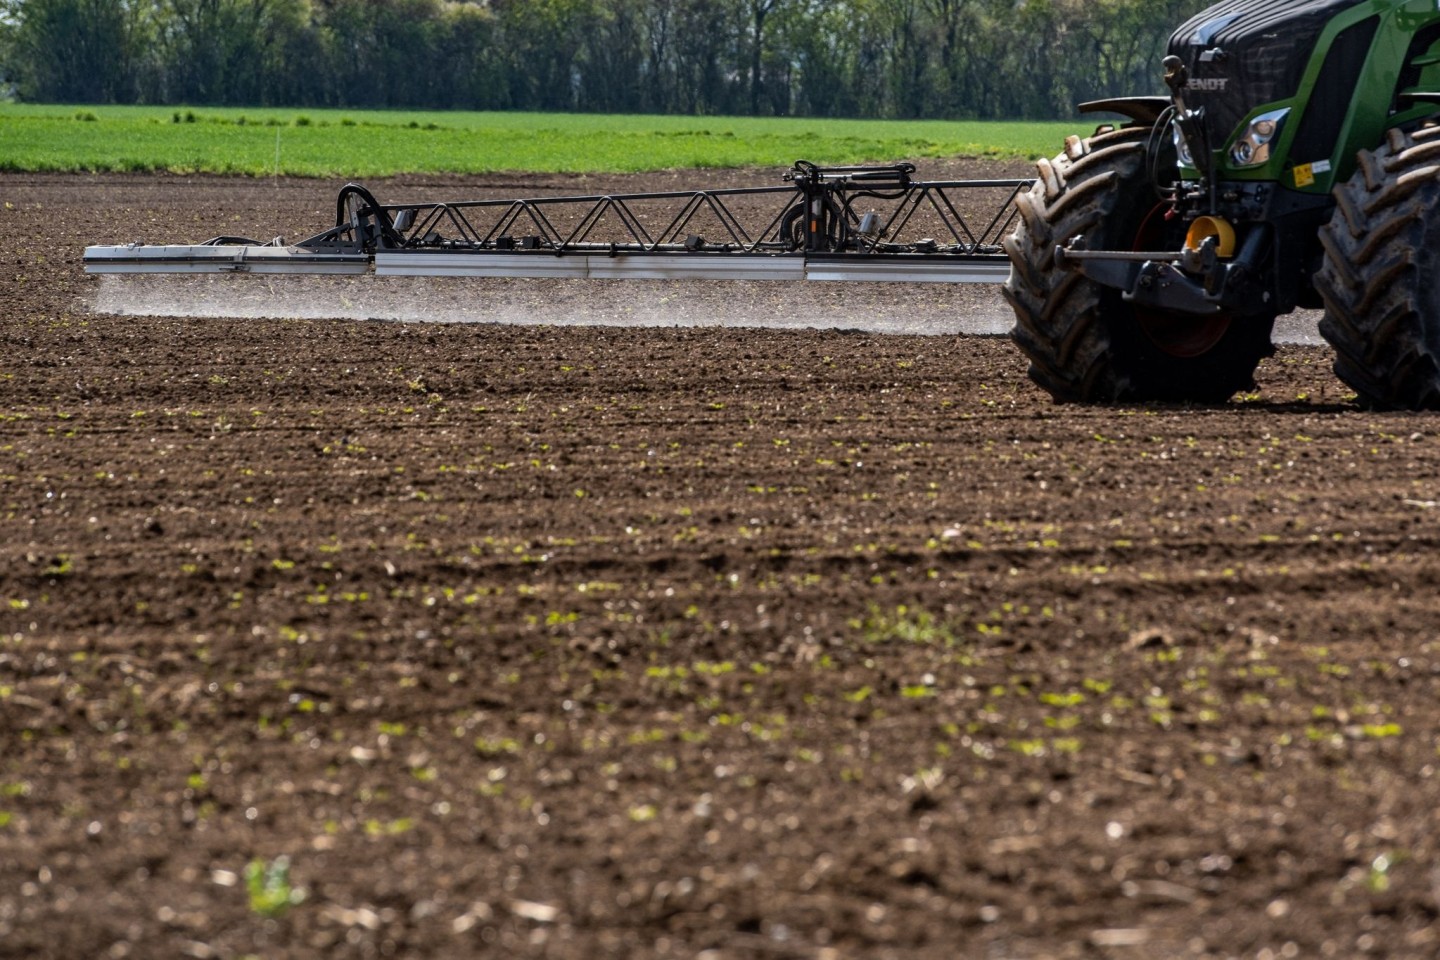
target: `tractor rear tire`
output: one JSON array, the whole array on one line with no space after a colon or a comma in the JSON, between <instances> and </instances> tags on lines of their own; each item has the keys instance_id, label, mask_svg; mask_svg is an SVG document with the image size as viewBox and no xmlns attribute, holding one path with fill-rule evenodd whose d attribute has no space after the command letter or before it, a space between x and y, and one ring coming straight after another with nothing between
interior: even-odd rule
<instances>
[{"instance_id":1,"label":"tractor rear tire","mask_svg":"<svg viewBox=\"0 0 1440 960\"><path fill-rule=\"evenodd\" d=\"M1375 408L1440 409L1440 252L1440 126L1427 126L1411 133L1391 129L1384 144L1374 151L1361 151L1355 174L1335 191L1337 206L1330 223L1319 232L1325 255L1314 282L1326 305L1319 332L1336 349L1335 374L1355 391L1361 404Z\"/></svg>"},{"instance_id":2,"label":"tractor rear tire","mask_svg":"<svg viewBox=\"0 0 1440 960\"><path fill-rule=\"evenodd\" d=\"M1107 403L1142 401L1222 403L1239 391L1252 389L1258 361L1274 352L1270 340L1275 315L1204 317L1159 314L1127 303L1119 292L1055 263L1055 247L1083 234L1091 250L1180 249L1185 225L1164 220L1153 171L1163 175L1176 169L1168 134L1153 132L1163 138L1159 156L1151 156L1152 128L1133 126L1098 134L1087 140L1071 139L1062 155L1038 162L1039 178L1030 191L1016 199L1021 223L1004 244L1013 266L1003 292L1017 316L1011 337L1030 361L1029 376L1058 402Z\"/></svg>"}]
</instances>

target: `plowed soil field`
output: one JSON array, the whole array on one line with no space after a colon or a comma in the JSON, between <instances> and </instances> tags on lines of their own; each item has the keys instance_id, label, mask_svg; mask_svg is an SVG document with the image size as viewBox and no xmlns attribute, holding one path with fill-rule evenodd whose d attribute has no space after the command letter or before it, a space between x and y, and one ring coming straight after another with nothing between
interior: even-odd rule
<instances>
[{"instance_id":1,"label":"plowed soil field","mask_svg":"<svg viewBox=\"0 0 1440 960\"><path fill-rule=\"evenodd\" d=\"M1440 420L1358 410L1320 347L1285 345L1258 371L1259 390L1222 407L1058 407L1027 381L1022 357L1003 339L825 331L402 323L323 319L187 319L100 315L78 261L84 244L312 233L329 219L332 186L310 181L2 176L0 187L0 957L452 957L647 958L1432 957L1440 953L1440 557ZM383 196L445 188L578 191L574 180L391 183ZM653 179L586 181L581 190L655 189ZM774 309L803 317L806 295L778 287Z\"/></svg>"}]
</instances>

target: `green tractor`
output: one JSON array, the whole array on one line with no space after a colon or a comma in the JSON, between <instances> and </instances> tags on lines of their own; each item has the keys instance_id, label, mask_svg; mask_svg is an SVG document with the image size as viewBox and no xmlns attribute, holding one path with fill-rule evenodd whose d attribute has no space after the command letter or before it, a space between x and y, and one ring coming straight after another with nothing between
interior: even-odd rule
<instances>
[{"instance_id":1,"label":"green tractor","mask_svg":"<svg viewBox=\"0 0 1440 960\"><path fill-rule=\"evenodd\" d=\"M1082 111L1117 113L1129 122L1102 126L1088 140L1072 136L1059 156L1039 163L1039 180L1018 202L1021 223L1005 245L1013 267L1004 291L1018 318L1011 336L1031 361L1030 377L1059 401L1103 403L1150 400L1219 403L1252 386L1258 361L1271 353L1274 318L1298 308L1324 308L1320 332L1336 351L1335 371L1368 407L1440 409L1440 126L1431 123L1440 113L1440 0L1227 0L1190 19L1172 36L1163 71L1170 96L1125 98L1083 104Z\"/></svg>"}]
</instances>

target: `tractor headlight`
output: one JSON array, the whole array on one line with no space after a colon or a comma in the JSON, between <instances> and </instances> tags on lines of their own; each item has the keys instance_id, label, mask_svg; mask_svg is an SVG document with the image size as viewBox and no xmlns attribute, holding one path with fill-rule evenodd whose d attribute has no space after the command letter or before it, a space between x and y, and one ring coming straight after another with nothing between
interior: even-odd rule
<instances>
[{"instance_id":1,"label":"tractor headlight","mask_svg":"<svg viewBox=\"0 0 1440 960\"><path fill-rule=\"evenodd\" d=\"M1190 148L1177 122L1172 127L1172 136L1177 155L1178 166L1191 168L1195 167L1193 156Z\"/></svg>"},{"instance_id":2,"label":"tractor headlight","mask_svg":"<svg viewBox=\"0 0 1440 960\"><path fill-rule=\"evenodd\" d=\"M1243 130L1232 145L1229 152L1229 159L1234 166L1240 168L1258 166L1269 161L1273 143L1278 137L1290 108L1286 108L1255 116Z\"/></svg>"}]
</instances>

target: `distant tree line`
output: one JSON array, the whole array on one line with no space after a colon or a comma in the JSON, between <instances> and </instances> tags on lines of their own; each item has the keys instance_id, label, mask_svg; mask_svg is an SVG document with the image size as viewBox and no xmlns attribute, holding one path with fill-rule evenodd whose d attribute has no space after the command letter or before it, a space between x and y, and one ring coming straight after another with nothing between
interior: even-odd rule
<instances>
[{"instance_id":1,"label":"distant tree line","mask_svg":"<svg viewBox=\"0 0 1440 960\"><path fill-rule=\"evenodd\" d=\"M1195 0L0 0L0 78L20 99L43 102L575 111L906 118L1044 118L1070 115L1077 100L1156 91L1164 42L1175 26L1206 3Z\"/></svg>"}]
</instances>

